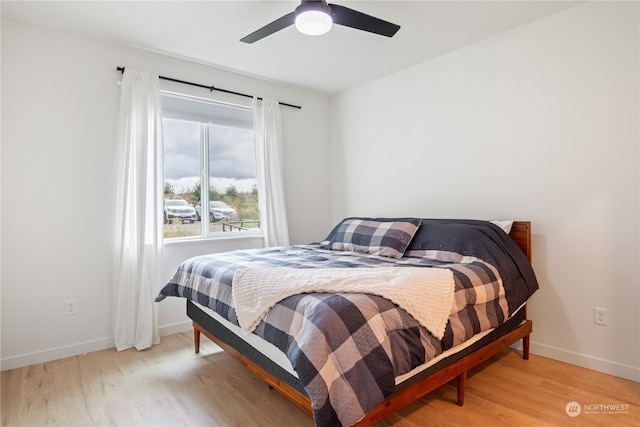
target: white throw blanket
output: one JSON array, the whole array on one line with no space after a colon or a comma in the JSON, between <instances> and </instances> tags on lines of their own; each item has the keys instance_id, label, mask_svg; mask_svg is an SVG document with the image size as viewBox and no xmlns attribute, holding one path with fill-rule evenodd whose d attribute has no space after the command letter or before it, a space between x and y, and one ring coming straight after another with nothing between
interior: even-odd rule
<instances>
[{"instance_id":1,"label":"white throw blanket","mask_svg":"<svg viewBox=\"0 0 640 427\"><path fill-rule=\"evenodd\" d=\"M369 268L334 268L300 269L281 267L251 268L237 271L234 275L232 290L238 321L242 329L248 334L252 332L275 304L292 295L317 292L326 293L357 293L378 295L390 300L406 311L438 339L442 339L454 298L454 281L452 272L448 269L432 268L407 268L391 267Z\"/></svg>"}]
</instances>

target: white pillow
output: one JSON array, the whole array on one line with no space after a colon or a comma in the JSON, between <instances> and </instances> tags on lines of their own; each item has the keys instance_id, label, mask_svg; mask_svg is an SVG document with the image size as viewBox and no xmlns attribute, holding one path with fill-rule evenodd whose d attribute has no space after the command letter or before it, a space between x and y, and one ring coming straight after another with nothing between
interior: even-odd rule
<instances>
[{"instance_id":1,"label":"white pillow","mask_svg":"<svg viewBox=\"0 0 640 427\"><path fill-rule=\"evenodd\" d=\"M513 224L513 221L492 221L490 222L500 227L505 233L509 234Z\"/></svg>"}]
</instances>

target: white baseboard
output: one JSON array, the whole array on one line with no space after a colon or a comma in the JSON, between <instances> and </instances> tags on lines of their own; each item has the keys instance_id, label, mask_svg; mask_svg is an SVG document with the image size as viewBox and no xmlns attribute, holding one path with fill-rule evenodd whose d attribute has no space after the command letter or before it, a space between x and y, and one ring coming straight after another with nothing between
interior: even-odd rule
<instances>
[{"instance_id":1,"label":"white baseboard","mask_svg":"<svg viewBox=\"0 0 640 427\"><path fill-rule=\"evenodd\" d=\"M7 358L0 360L0 371L18 368L84 354L116 347L113 337L110 337L76 344L12 357ZM159 333L160 337L192 330L192 323L188 321L175 324L163 326L159 328Z\"/></svg>"},{"instance_id":2,"label":"white baseboard","mask_svg":"<svg viewBox=\"0 0 640 427\"><path fill-rule=\"evenodd\" d=\"M114 339L111 337L76 344L32 353L24 354L0 360L0 371L18 368L51 361L83 354L115 347Z\"/></svg>"},{"instance_id":3,"label":"white baseboard","mask_svg":"<svg viewBox=\"0 0 640 427\"><path fill-rule=\"evenodd\" d=\"M189 331L193 329L193 323L189 319L189 321L177 323L175 324L159 327L159 334L161 337Z\"/></svg>"},{"instance_id":4,"label":"white baseboard","mask_svg":"<svg viewBox=\"0 0 640 427\"><path fill-rule=\"evenodd\" d=\"M575 365L596 371L615 376L634 381L640 382L640 367L625 365L610 361L565 350L538 343L531 340L530 352L534 354L563 362Z\"/></svg>"}]
</instances>

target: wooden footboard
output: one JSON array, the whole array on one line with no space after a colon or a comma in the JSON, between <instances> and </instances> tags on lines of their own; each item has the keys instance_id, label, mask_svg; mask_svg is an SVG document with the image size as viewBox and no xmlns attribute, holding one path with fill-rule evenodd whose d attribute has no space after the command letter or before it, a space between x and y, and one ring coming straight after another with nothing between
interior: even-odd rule
<instances>
[{"instance_id":1,"label":"wooden footboard","mask_svg":"<svg viewBox=\"0 0 640 427\"><path fill-rule=\"evenodd\" d=\"M370 425L412 403L455 378L457 382L457 404L463 406L467 372L505 349L519 340L523 339L523 359L529 359L529 349L528 340L533 328L531 320L525 320L516 328L461 359L430 375L422 380L391 396L367 414L356 426L361 427ZM216 337L195 321L193 322L195 351L199 353L200 334L204 334L249 370L260 378L271 387L279 392L306 413L312 416L311 402L308 397L263 369L231 346Z\"/></svg>"}]
</instances>

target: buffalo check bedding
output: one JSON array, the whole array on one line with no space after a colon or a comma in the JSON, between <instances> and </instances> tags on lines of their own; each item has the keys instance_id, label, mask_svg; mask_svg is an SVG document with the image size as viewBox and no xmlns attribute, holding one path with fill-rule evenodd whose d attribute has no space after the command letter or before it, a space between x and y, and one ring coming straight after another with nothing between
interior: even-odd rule
<instances>
[{"instance_id":1,"label":"buffalo check bedding","mask_svg":"<svg viewBox=\"0 0 640 427\"><path fill-rule=\"evenodd\" d=\"M404 269L428 268L447 269L453 277L453 296L442 338L437 338L405 310L383 296L356 292L306 292L285 297L270 308L252 332L272 344L286 354L312 403L315 425L320 426L347 426L355 423L395 391L395 377L406 373L477 334L501 325L536 290L538 286L526 256L502 230L484 221L450 220L442 224L450 235L462 237L463 245L430 241L419 228L412 244L408 245L400 258L375 255L368 253L330 249L326 242L314 244L237 251L194 257L182 263L160 292L156 301L172 296L187 298L212 309L234 324L239 325L233 294L234 275L240 271L253 268L318 269L324 268L339 269ZM433 228L429 236L442 232L439 220L425 220L420 227Z\"/></svg>"}]
</instances>

